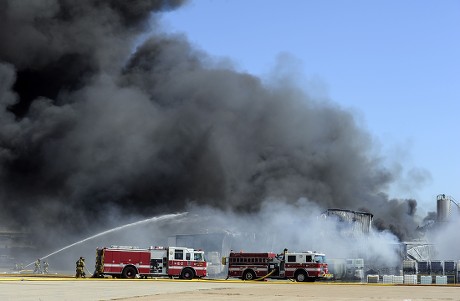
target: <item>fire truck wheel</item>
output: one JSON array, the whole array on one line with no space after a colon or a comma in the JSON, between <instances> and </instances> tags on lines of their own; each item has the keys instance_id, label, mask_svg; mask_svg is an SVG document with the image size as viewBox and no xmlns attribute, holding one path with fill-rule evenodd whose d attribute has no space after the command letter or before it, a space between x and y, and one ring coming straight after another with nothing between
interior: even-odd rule
<instances>
[{"instance_id":1,"label":"fire truck wheel","mask_svg":"<svg viewBox=\"0 0 460 301\"><path fill-rule=\"evenodd\" d=\"M299 271L295 276L296 281L298 282L302 282L307 281L308 278L306 273L303 271Z\"/></svg>"},{"instance_id":2,"label":"fire truck wheel","mask_svg":"<svg viewBox=\"0 0 460 301\"><path fill-rule=\"evenodd\" d=\"M256 277L255 273L253 272L255 271L250 270L246 270L243 274L242 279L245 280L254 280Z\"/></svg>"},{"instance_id":3,"label":"fire truck wheel","mask_svg":"<svg viewBox=\"0 0 460 301\"><path fill-rule=\"evenodd\" d=\"M131 266L128 266L123 269L122 276L123 278L134 279L136 276L137 272L135 268Z\"/></svg>"},{"instance_id":4,"label":"fire truck wheel","mask_svg":"<svg viewBox=\"0 0 460 301\"><path fill-rule=\"evenodd\" d=\"M183 279L190 280L194 278L194 274L193 270L189 268L186 268L182 270L181 277Z\"/></svg>"}]
</instances>

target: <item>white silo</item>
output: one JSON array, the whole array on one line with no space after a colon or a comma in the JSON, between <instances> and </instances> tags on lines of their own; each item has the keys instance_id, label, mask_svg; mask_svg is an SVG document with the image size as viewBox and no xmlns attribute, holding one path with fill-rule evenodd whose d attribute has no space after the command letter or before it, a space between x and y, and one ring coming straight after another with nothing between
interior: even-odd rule
<instances>
[{"instance_id":1,"label":"white silo","mask_svg":"<svg viewBox=\"0 0 460 301\"><path fill-rule=\"evenodd\" d=\"M445 222L449 221L451 215L452 205L452 201L450 197L445 195L446 194L441 194L437 196L437 222Z\"/></svg>"}]
</instances>

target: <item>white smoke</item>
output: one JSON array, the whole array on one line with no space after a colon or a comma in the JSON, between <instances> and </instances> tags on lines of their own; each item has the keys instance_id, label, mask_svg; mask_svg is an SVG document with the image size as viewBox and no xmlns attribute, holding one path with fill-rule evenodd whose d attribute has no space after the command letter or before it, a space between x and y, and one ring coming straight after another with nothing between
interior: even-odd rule
<instances>
[{"instance_id":1,"label":"white smoke","mask_svg":"<svg viewBox=\"0 0 460 301\"><path fill-rule=\"evenodd\" d=\"M427 238L429 242L433 244L436 252L434 259L443 260L460 260L460 219L460 215L458 210L452 210L451 215L449 221L436 224L436 227L427 233Z\"/></svg>"},{"instance_id":2,"label":"white smoke","mask_svg":"<svg viewBox=\"0 0 460 301\"><path fill-rule=\"evenodd\" d=\"M251 252L270 252L281 253L285 247L291 251L314 251L325 253L327 258L364 258L374 265L382 267L395 267L401 263L397 253L398 239L392 234L388 232L377 232L373 230L368 234L350 232L346 224L333 218L325 218L322 211L316 204L305 199L300 199L294 204L287 204L279 200L271 199L266 202L259 213L236 213L232 211L224 211L191 203L188 207L188 215L179 215L175 218L169 219L157 218L149 222L138 216L123 216L122 212L113 210L110 212L112 228L96 229L94 234L87 237L80 237L72 241L68 240L69 245L73 246L49 257L48 261L61 270L69 270L73 268L73 263L80 255L86 257L90 267L94 261L96 247L108 247L112 245L127 246L134 246L145 248L152 246L167 246L169 237L177 235L188 235L225 233L231 237L231 249ZM209 242L207 244L194 247L209 251L210 246L215 247L219 242ZM138 225L127 227L121 227L126 224L135 223L137 218L143 222ZM229 250L222 248L224 257ZM96 235L100 232L108 232L102 236ZM76 244L80 239L85 242ZM95 238L87 239L95 234ZM115 231L110 230L119 228Z\"/></svg>"}]
</instances>

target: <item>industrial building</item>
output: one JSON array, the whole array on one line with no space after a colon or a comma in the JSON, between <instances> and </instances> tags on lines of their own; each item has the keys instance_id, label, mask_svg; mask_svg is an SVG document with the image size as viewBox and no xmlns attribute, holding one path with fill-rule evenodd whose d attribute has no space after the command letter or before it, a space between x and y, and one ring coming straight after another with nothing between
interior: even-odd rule
<instances>
[{"instance_id":1,"label":"industrial building","mask_svg":"<svg viewBox=\"0 0 460 301\"><path fill-rule=\"evenodd\" d=\"M10 269L14 267L18 262L21 258L16 258L18 254L22 256L30 254L34 252L35 248L32 244L30 238L30 233L23 231L15 231L9 228L1 227L0 230L0 269Z\"/></svg>"},{"instance_id":2,"label":"industrial building","mask_svg":"<svg viewBox=\"0 0 460 301\"><path fill-rule=\"evenodd\" d=\"M437 205L436 220L419 227L420 237L415 240L402 242L394 246L394 252L399 256L401 264L397 267L377 265L367 258L366 250L356 255L361 258L328 259L331 272L335 274L336 279L370 281L375 283L375 279L394 283L407 281L416 283L429 284L458 283L460 278L460 254L455 258L440 258L436 244L429 241L429 233L435 231L441 231L451 223L458 222L460 207L453 197L441 194L437 196ZM344 229L341 233L348 235L350 239L362 238L369 234L371 228L373 215L369 213L338 209L329 209L323 215L328 218L338 218L339 224Z\"/></svg>"}]
</instances>

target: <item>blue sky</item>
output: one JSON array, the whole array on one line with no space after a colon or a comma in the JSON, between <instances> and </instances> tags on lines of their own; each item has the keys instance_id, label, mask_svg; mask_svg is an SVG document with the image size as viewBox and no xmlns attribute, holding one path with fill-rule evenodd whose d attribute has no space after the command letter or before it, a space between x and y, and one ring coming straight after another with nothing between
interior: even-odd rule
<instances>
[{"instance_id":1,"label":"blue sky","mask_svg":"<svg viewBox=\"0 0 460 301\"><path fill-rule=\"evenodd\" d=\"M432 211L436 209L436 194L445 193L460 201L460 144L458 132L460 121L460 0L446 0L440 1L412 0L398 1L394 0L378 1L352 0L347 1L317 0L289 0L285 1L263 0L195 0L173 12L165 13L160 22L167 32L184 34L195 47L218 59L230 60L238 71L250 73L263 78L281 61L292 68L291 72L298 75L298 82L313 96L327 99L354 113L359 124L374 136L381 155L387 158L389 166L394 167L396 162L403 163L401 177L391 189L390 196L416 198L425 210Z\"/></svg>"}]
</instances>

